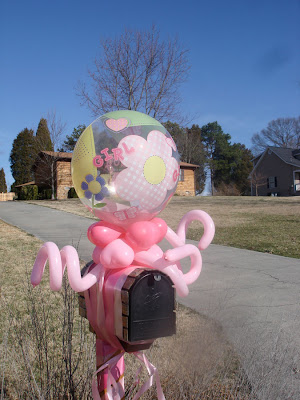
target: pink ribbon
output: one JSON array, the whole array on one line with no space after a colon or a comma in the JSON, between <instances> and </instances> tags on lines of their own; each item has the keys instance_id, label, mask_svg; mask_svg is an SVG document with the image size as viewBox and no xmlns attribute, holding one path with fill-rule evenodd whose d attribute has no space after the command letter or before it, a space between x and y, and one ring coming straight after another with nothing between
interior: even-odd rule
<instances>
[{"instance_id":1,"label":"pink ribbon","mask_svg":"<svg viewBox=\"0 0 300 400\"><path fill-rule=\"evenodd\" d=\"M92 394L94 400L101 400L101 398L98 389L97 374L107 368L108 368L107 389L106 387L105 399L110 400L121 400L125 395L122 385L117 382L113 376L111 370L125 354L122 352L115 356L102 365L94 374L92 384ZM137 400L152 386L155 380L156 385L157 397L158 400L165 400L165 397L163 393L157 368L152 364L149 361L143 352L133 352L134 356L145 366L149 375L149 379L145 382L135 395L132 400ZM131 390L129 394L130 394L134 387L139 384L139 375L141 371L142 367L137 370L135 381Z\"/></svg>"},{"instance_id":2,"label":"pink ribbon","mask_svg":"<svg viewBox=\"0 0 300 400\"><path fill-rule=\"evenodd\" d=\"M124 355L124 352L122 352L116 356L115 356L102 365L94 374L92 384L92 394L94 400L101 400L101 398L98 389L97 374L107 368L108 368L107 381L107 386L105 396L106 400L121 400L125 395L124 389L123 389L122 385L117 383L111 371L111 370L118 362Z\"/></svg>"},{"instance_id":3,"label":"pink ribbon","mask_svg":"<svg viewBox=\"0 0 300 400\"><path fill-rule=\"evenodd\" d=\"M150 363L143 352L134 352L135 357L143 364L145 365L149 375L149 379L144 383L140 389L136 394L132 400L136 400L140 398L142 394L144 394L153 384L153 382L155 379L156 385L157 396L158 400L165 400L165 396L164 396L160 382L158 371L154 365ZM137 373L136 381L139 382L139 380L137 380L139 374L141 370L141 368L140 368Z\"/></svg>"}]
</instances>

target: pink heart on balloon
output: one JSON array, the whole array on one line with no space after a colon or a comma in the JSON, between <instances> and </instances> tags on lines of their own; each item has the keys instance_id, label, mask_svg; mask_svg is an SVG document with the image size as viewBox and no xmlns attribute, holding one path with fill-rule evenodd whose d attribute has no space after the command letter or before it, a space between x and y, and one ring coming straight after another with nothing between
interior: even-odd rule
<instances>
[{"instance_id":1,"label":"pink heart on balloon","mask_svg":"<svg viewBox=\"0 0 300 400\"><path fill-rule=\"evenodd\" d=\"M175 151L177 150L176 144L175 143L173 139L171 138L166 138L166 141L169 146Z\"/></svg>"},{"instance_id":2,"label":"pink heart on balloon","mask_svg":"<svg viewBox=\"0 0 300 400\"><path fill-rule=\"evenodd\" d=\"M118 132L126 128L128 124L128 120L124 118L120 118L116 120L114 119L109 119L105 121L106 126L111 130L117 132Z\"/></svg>"}]
</instances>

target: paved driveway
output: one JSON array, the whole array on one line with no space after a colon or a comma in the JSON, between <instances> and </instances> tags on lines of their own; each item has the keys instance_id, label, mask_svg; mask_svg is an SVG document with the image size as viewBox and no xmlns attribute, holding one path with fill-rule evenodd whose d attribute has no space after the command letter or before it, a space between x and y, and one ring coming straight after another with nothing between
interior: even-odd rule
<instances>
[{"instance_id":1,"label":"paved driveway","mask_svg":"<svg viewBox=\"0 0 300 400\"><path fill-rule=\"evenodd\" d=\"M189 296L180 302L219 321L222 325L228 337L239 353L245 370L255 390L261 399L275 400L300 399L300 321L299 316L300 290L300 260L222 246L212 245L203 253L204 268L198 281L192 285ZM17 202L1 202L0 207L0 218L7 222L33 234L44 241L53 241L61 247L67 244L78 245L78 251L81 258L90 261L93 247L86 238L87 229L93 221L86 218L48 208ZM163 242L162 247L166 250L167 244Z\"/></svg>"}]
</instances>

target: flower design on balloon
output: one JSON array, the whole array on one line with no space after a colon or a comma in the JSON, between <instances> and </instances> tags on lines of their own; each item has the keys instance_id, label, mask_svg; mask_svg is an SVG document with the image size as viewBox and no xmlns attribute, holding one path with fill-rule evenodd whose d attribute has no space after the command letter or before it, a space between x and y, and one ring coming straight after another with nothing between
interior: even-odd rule
<instances>
[{"instance_id":1,"label":"flower design on balloon","mask_svg":"<svg viewBox=\"0 0 300 400\"><path fill-rule=\"evenodd\" d=\"M114 183L117 193L121 198L128 201L133 205L137 206L142 210L152 210L160 206L164 202L168 190L173 189L177 181L179 165L175 158L172 156L173 140L168 137L160 131L153 130L148 135L146 141L143 137L135 135L129 135L121 140L118 147L123 151L122 165L128 167L118 174Z\"/></svg>"},{"instance_id":2,"label":"flower design on balloon","mask_svg":"<svg viewBox=\"0 0 300 400\"><path fill-rule=\"evenodd\" d=\"M94 198L95 200L100 201L104 199L102 198L109 196L109 192L107 187L105 186L106 182L105 181L101 176L97 176L95 179L93 175L90 174L86 175L85 179L86 180L81 183L81 188L84 192L84 196L88 199Z\"/></svg>"}]
</instances>

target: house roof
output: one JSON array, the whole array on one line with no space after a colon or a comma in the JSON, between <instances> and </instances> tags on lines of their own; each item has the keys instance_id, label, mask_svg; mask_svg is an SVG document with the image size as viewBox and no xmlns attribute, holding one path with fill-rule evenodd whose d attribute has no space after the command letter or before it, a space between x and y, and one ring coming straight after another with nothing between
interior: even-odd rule
<instances>
[{"instance_id":1,"label":"house roof","mask_svg":"<svg viewBox=\"0 0 300 400\"><path fill-rule=\"evenodd\" d=\"M53 157L57 160L60 160L71 161L72 157L72 153L66 152L61 152L45 151L41 151L38 155L32 167L33 171L34 170L38 167L37 166L41 161L41 157L42 155L46 155L52 157Z\"/></svg>"},{"instance_id":2,"label":"house roof","mask_svg":"<svg viewBox=\"0 0 300 400\"><path fill-rule=\"evenodd\" d=\"M72 153L66 152L60 152L46 151L42 151L40 152L51 156L52 156L56 158L62 158L66 159L64 158L71 159L72 157Z\"/></svg>"},{"instance_id":3,"label":"house roof","mask_svg":"<svg viewBox=\"0 0 300 400\"><path fill-rule=\"evenodd\" d=\"M257 160L258 160L253 169L250 175L253 173L260 163L266 154L270 151L272 152L284 162L287 164L292 165L298 167L300 167L300 160L296 158L295 158L293 154L298 153L297 149L278 147L272 146L268 146L265 151L253 159L252 161Z\"/></svg>"},{"instance_id":4,"label":"house roof","mask_svg":"<svg viewBox=\"0 0 300 400\"><path fill-rule=\"evenodd\" d=\"M180 162L180 166L182 167L191 168L198 168L201 166L194 164L192 164L184 162Z\"/></svg>"},{"instance_id":5,"label":"house roof","mask_svg":"<svg viewBox=\"0 0 300 400\"><path fill-rule=\"evenodd\" d=\"M282 159L285 163L293 165L298 166L300 167L300 160L294 157L293 154L293 153L296 149L287 148L271 147L270 145L269 149L275 153L278 157Z\"/></svg>"},{"instance_id":6,"label":"house roof","mask_svg":"<svg viewBox=\"0 0 300 400\"><path fill-rule=\"evenodd\" d=\"M35 185L35 181L31 181L23 184L17 185L14 187L21 187L31 185Z\"/></svg>"}]
</instances>

